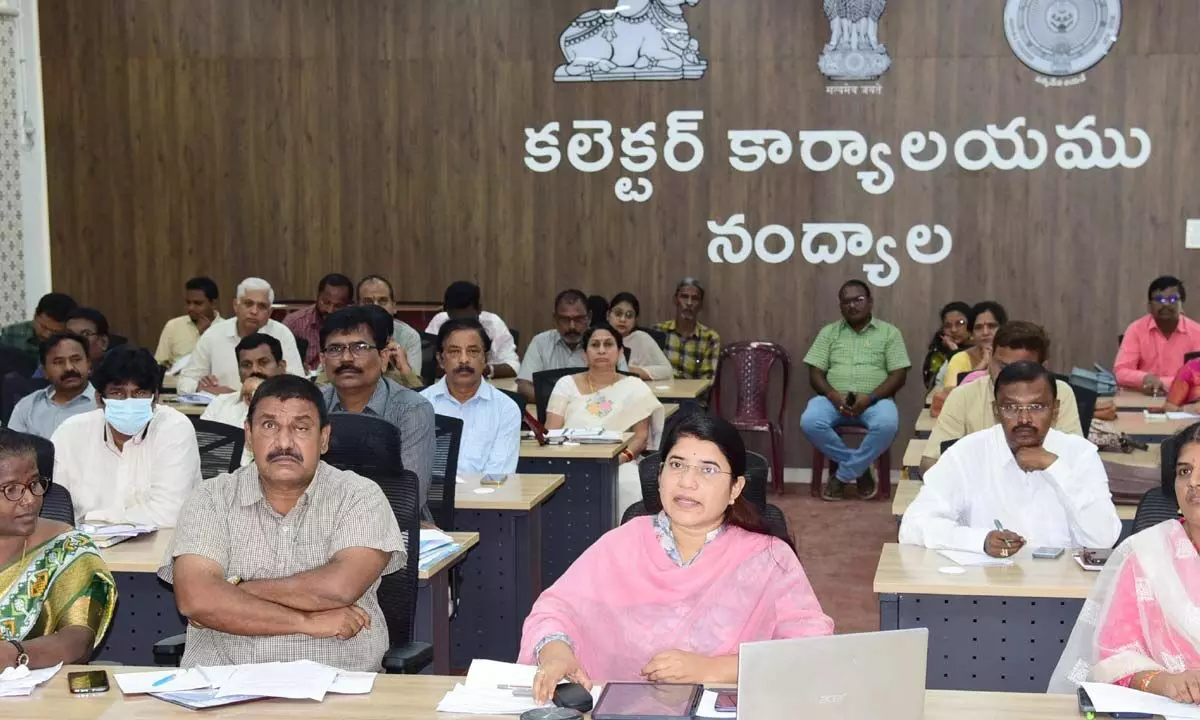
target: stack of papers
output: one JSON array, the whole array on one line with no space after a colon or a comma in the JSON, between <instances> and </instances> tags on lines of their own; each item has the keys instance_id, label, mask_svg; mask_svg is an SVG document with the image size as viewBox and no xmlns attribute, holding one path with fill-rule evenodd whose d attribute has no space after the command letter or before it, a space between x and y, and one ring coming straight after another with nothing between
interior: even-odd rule
<instances>
[{"instance_id":1,"label":"stack of papers","mask_svg":"<svg viewBox=\"0 0 1200 720\"><path fill-rule=\"evenodd\" d=\"M511 689L500 689L499 685L526 687L532 687L537 667L533 666L476 659L472 661L465 683L460 683L443 697L436 710L440 712L467 714L500 715L516 715L540 707L551 707L552 703L538 705L531 696L516 696ZM598 685L592 689L593 702L597 702L602 687Z\"/></svg>"},{"instance_id":2,"label":"stack of papers","mask_svg":"<svg viewBox=\"0 0 1200 720\"><path fill-rule=\"evenodd\" d=\"M614 444L622 442L622 433L614 431L599 429L569 428L552 430L546 433L547 439L553 441L564 441L585 444Z\"/></svg>"},{"instance_id":3,"label":"stack of papers","mask_svg":"<svg viewBox=\"0 0 1200 720\"><path fill-rule=\"evenodd\" d=\"M943 550L937 550L937 553L959 565L967 567L1004 567L1013 565L1013 559L994 558L985 554L965 551Z\"/></svg>"},{"instance_id":4,"label":"stack of papers","mask_svg":"<svg viewBox=\"0 0 1200 720\"><path fill-rule=\"evenodd\" d=\"M305 660L293 662L253 664L118 674L114 678L124 694L150 694L155 697L189 707L210 707L268 697L322 701L327 692L342 694L369 694L377 674L343 671L315 662Z\"/></svg>"},{"instance_id":5,"label":"stack of papers","mask_svg":"<svg viewBox=\"0 0 1200 720\"><path fill-rule=\"evenodd\" d=\"M427 569L432 567L442 560L456 553L461 547L454 542L452 537L436 529L424 529L420 529L419 553L419 569Z\"/></svg>"},{"instance_id":6,"label":"stack of papers","mask_svg":"<svg viewBox=\"0 0 1200 720\"><path fill-rule=\"evenodd\" d=\"M206 392L191 393L179 394L176 399L179 404L200 405L210 405L216 397L214 395Z\"/></svg>"},{"instance_id":7,"label":"stack of papers","mask_svg":"<svg viewBox=\"0 0 1200 720\"><path fill-rule=\"evenodd\" d=\"M1169 411L1165 413L1168 420L1176 421L1187 420L1200 419L1200 415L1195 413L1179 411Z\"/></svg>"},{"instance_id":8,"label":"stack of papers","mask_svg":"<svg viewBox=\"0 0 1200 720\"><path fill-rule=\"evenodd\" d=\"M36 670L29 670L26 666L6 668L0 675L0 697L29 696L36 687L52 678L62 668L62 662L52 667Z\"/></svg>"},{"instance_id":9,"label":"stack of papers","mask_svg":"<svg viewBox=\"0 0 1200 720\"><path fill-rule=\"evenodd\" d=\"M143 525L131 523L107 524L96 524L83 523L78 526L78 530L90 536L94 544L99 548L107 548L125 540L145 534L156 532L157 527L153 525Z\"/></svg>"},{"instance_id":10,"label":"stack of papers","mask_svg":"<svg viewBox=\"0 0 1200 720\"><path fill-rule=\"evenodd\" d=\"M1200 707L1176 702L1165 697L1111 684L1086 682L1082 684L1098 714L1122 713L1161 716L1168 718L1185 718L1200 720Z\"/></svg>"}]
</instances>

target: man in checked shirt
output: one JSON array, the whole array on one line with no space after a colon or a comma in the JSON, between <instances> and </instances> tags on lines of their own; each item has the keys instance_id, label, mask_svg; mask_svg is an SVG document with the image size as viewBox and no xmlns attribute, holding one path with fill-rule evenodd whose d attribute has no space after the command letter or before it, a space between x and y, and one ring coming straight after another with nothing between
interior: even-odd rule
<instances>
[{"instance_id":1,"label":"man in checked shirt","mask_svg":"<svg viewBox=\"0 0 1200 720\"><path fill-rule=\"evenodd\" d=\"M675 319L658 323L654 328L666 334L664 352L674 369L674 377L682 379L712 379L716 372L721 343L720 335L714 330L698 322L698 316L703 307L705 294L703 287L693 278L685 278L678 284L674 297L676 311Z\"/></svg>"}]
</instances>

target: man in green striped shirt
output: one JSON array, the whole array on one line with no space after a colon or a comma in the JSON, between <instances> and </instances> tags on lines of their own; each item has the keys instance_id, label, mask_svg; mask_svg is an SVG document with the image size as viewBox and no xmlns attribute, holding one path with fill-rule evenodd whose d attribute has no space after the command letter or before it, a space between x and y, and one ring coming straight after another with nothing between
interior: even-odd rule
<instances>
[{"instance_id":1,"label":"man in green striped shirt","mask_svg":"<svg viewBox=\"0 0 1200 720\"><path fill-rule=\"evenodd\" d=\"M873 300L869 286L858 280L849 280L839 289L839 302L843 320L824 326L804 359L810 370L810 383L816 395L810 400L801 418L802 430L811 442L829 459L838 465L836 475L825 484L823 500L841 500L845 483L856 481L860 499L871 499L877 494L878 483L871 470L872 462L889 448L897 432L898 412L892 397L903 387L911 364L900 331L894 326L873 317ZM848 448L835 429L844 425L864 426L867 432L858 448Z\"/></svg>"}]
</instances>

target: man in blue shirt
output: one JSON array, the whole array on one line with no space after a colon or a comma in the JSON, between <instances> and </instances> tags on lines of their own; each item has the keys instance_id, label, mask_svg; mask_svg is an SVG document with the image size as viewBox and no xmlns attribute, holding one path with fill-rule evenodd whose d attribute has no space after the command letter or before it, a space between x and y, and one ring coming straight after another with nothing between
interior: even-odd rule
<instances>
[{"instance_id":1,"label":"man in blue shirt","mask_svg":"<svg viewBox=\"0 0 1200 720\"><path fill-rule=\"evenodd\" d=\"M521 414L518 404L482 379L492 341L479 321L473 317L447 320L439 329L436 347L438 363L445 373L443 378L421 394L432 403L435 413L461 419L463 423L457 469L461 473L483 473L498 474L515 472L519 453Z\"/></svg>"}]
</instances>

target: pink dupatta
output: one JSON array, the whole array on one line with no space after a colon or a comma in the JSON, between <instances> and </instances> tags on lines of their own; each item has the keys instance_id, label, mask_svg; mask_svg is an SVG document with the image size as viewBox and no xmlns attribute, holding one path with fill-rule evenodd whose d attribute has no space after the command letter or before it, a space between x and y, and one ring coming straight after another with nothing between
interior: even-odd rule
<instances>
[{"instance_id":1,"label":"pink dupatta","mask_svg":"<svg viewBox=\"0 0 1200 720\"><path fill-rule=\"evenodd\" d=\"M781 540L730 526L704 548L691 566L679 568L660 546L651 517L639 517L605 534L569 567L566 573L539 597L524 624L519 662L534 664L533 649L546 636L562 632L571 638L581 665L594 682L639 680L639 672L657 653L675 649L711 656L736 654L742 642L833 634L833 620L823 613L796 555Z\"/></svg>"},{"instance_id":2,"label":"pink dupatta","mask_svg":"<svg viewBox=\"0 0 1200 720\"><path fill-rule=\"evenodd\" d=\"M1200 557L1179 520L1169 520L1131 536L1114 551L1083 606L1068 644L1051 680L1048 692L1073 692L1078 682L1089 681L1127 685L1130 677L1139 672L1158 670L1174 673L1200 668Z\"/></svg>"}]
</instances>

